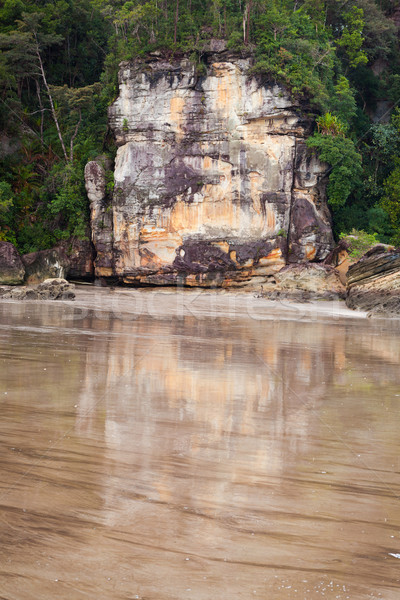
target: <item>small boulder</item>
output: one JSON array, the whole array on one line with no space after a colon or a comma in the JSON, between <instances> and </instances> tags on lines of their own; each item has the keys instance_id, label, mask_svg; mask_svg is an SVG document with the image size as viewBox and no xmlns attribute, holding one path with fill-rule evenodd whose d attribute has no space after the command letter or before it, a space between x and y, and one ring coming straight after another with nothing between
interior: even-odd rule
<instances>
[{"instance_id":1,"label":"small boulder","mask_svg":"<svg viewBox=\"0 0 400 600\"><path fill-rule=\"evenodd\" d=\"M12 243L1 241L0 244L0 284L7 285L17 285L22 283L25 275L25 269L19 253Z\"/></svg>"},{"instance_id":2,"label":"small boulder","mask_svg":"<svg viewBox=\"0 0 400 600\"><path fill-rule=\"evenodd\" d=\"M52 299L71 300L75 298L74 288L75 286L62 278L54 278L50 279L47 279L41 283L37 287L37 291L43 299Z\"/></svg>"}]
</instances>

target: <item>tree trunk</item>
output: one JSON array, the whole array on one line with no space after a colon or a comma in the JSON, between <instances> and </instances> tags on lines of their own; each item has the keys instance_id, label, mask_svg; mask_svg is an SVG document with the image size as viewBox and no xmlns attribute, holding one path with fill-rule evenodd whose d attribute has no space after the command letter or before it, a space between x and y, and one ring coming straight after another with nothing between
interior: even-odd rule
<instances>
[{"instance_id":1,"label":"tree trunk","mask_svg":"<svg viewBox=\"0 0 400 600\"><path fill-rule=\"evenodd\" d=\"M174 27L174 43L176 46L177 38L177 28L179 16L179 0L176 0L175 18Z\"/></svg>"},{"instance_id":2,"label":"tree trunk","mask_svg":"<svg viewBox=\"0 0 400 600\"><path fill-rule=\"evenodd\" d=\"M68 162L69 160L66 150L64 142L62 136L53 101L51 93L47 81L41 56L36 34L34 34L36 45L36 53L38 60L42 77L49 99L51 110L52 116L55 124L65 160Z\"/></svg>"},{"instance_id":3,"label":"tree trunk","mask_svg":"<svg viewBox=\"0 0 400 600\"><path fill-rule=\"evenodd\" d=\"M40 139L43 146L44 140L43 141L44 120L44 109L43 104L41 98L39 82L35 77L36 90L41 114L40 133Z\"/></svg>"},{"instance_id":4,"label":"tree trunk","mask_svg":"<svg viewBox=\"0 0 400 600\"><path fill-rule=\"evenodd\" d=\"M252 8L253 0L249 0L246 6L246 10L247 14L246 18L246 22L244 42L247 45L249 43L250 23L250 17Z\"/></svg>"},{"instance_id":5,"label":"tree trunk","mask_svg":"<svg viewBox=\"0 0 400 600\"><path fill-rule=\"evenodd\" d=\"M77 135L80 124L82 119L81 111L79 108L79 119L75 129L74 133L71 138L70 143L70 161L73 162L73 149L74 141Z\"/></svg>"}]
</instances>

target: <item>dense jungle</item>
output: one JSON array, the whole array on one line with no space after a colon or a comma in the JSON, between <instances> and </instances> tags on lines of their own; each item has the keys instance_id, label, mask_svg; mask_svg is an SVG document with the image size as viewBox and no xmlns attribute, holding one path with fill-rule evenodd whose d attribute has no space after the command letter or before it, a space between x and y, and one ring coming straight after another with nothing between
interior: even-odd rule
<instances>
[{"instance_id":1,"label":"dense jungle","mask_svg":"<svg viewBox=\"0 0 400 600\"><path fill-rule=\"evenodd\" d=\"M116 150L107 123L107 108L118 94L118 63L155 53L168 58L185 54L194 62L200 78L205 71L204 54L209 39L225 39L230 52L253 57L251 72L267 83L278 82L285 85L315 127L307 145L329 166L327 191L336 238L354 230L362 231L369 240L400 244L400 55L399 43L400 9L393 0L304 0L3 0L0 9L0 240L13 242L22 254L51 247L61 240L89 237L89 208L84 186L83 170L86 162L101 154L113 158ZM113 174L107 173L109 192L113 187Z\"/></svg>"}]
</instances>

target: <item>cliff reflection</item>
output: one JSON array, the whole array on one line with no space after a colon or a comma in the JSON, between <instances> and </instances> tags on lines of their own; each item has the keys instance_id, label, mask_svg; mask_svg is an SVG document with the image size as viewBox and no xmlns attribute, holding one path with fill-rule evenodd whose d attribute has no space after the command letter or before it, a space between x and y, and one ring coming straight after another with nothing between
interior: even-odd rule
<instances>
[{"instance_id":1,"label":"cliff reflection","mask_svg":"<svg viewBox=\"0 0 400 600\"><path fill-rule=\"evenodd\" d=\"M104 409L106 453L122 452L144 474L128 483L136 490L136 479L146 480L145 493L157 500L165 500L175 494L178 479L196 479L196 497L199 501L199 469L206 476L208 465L219 464L224 473L223 491L218 489L217 479L209 478L204 486L202 502L225 492L227 481L265 482L287 475L295 463L305 457L310 448L310 437L322 435L340 439L344 432L351 429L368 432L375 415L369 415L370 407L347 401L359 388L365 395L375 383L375 363L380 362L379 378L385 386L398 381L399 344L392 341L389 353L387 342L379 329L356 333L354 327L321 323L267 322L224 320L199 320L189 317L179 320L141 318L128 322L120 319L102 320L94 317L84 320L83 329L102 331L105 336L100 345L94 337L88 344L85 360L85 374L79 404L77 431L90 427L92 413ZM347 405L342 409L348 417L345 422L335 416L338 393ZM324 425L323 418L327 411L333 411L328 427ZM382 381L382 361L385 366ZM110 487L106 494L114 494Z\"/></svg>"},{"instance_id":2,"label":"cliff reflection","mask_svg":"<svg viewBox=\"0 0 400 600\"><path fill-rule=\"evenodd\" d=\"M0 447L2 512L0 558L6 567L0 577L3 593L13 597L17 588L21 599L35 598L69 600L73 590L109 600L119 597L221 599L254 596L284 600L319 597L320 592L335 600L377 598L383 589L386 600L397 599L397 566L395 557L400 520L398 497L400 492L398 423L400 342L394 325L364 321L320 322L258 321L247 318L217 318L126 316L65 305L8 304L0 306L2 410Z\"/></svg>"}]
</instances>

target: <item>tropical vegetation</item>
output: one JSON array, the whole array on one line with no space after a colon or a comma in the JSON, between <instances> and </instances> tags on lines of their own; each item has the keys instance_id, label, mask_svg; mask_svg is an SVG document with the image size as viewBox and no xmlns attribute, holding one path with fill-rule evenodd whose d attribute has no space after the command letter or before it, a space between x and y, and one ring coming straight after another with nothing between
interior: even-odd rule
<instances>
[{"instance_id":1,"label":"tropical vegetation","mask_svg":"<svg viewBox=\"0 0 400 600\"><path fill-rule=\"evenodd\" d=\"M298 99L315 124L315 131L308 141L309 146L329 167L328 198L333 214L336 234L360 229L382 241L400 243L400 113L396 106L400 100L400 64L399 41L400 14L393 0L174 0L2 0L0 6L0 240L11 240L23 252L49 247L61 239L88 236L88 205L83 183L84 163L100 154L113 156L115 149L107 127L107 107L117 96L117 74L119 62L157 51L168 57L187 53L196 64L200 75L204 72L204 49L209 38L223 38L232 52L254 56L252 72L266 82L281 82Z\"/></svg>"}]
</instances>

